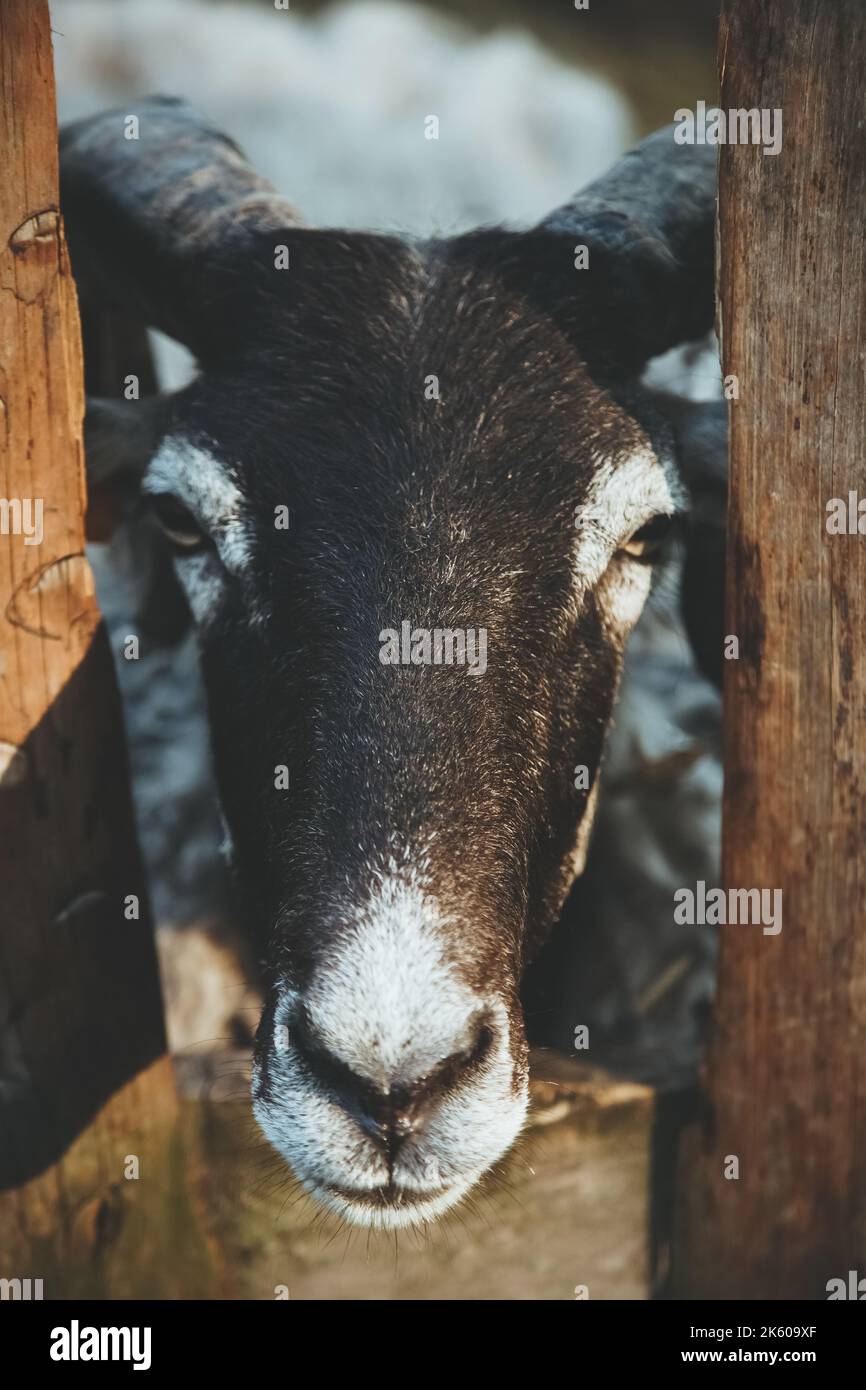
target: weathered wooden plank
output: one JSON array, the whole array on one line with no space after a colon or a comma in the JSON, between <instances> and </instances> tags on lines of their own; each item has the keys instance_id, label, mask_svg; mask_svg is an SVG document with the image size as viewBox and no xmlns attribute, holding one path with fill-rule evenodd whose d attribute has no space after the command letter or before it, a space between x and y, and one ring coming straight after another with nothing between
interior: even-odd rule
<instances>
[{"instance_id":1,"label":"weathered wooden plank","mask_svg":"<svg viewBox=\"0 0 866 1390\"><path fill-rule=\"evenodd\" d=\"M109 1095L164 1051L159 987L142 873L135 841L119 703L111 660L84 551L83 385L77 306L58 209L57 142L49 16L45 0L5 0L0 7L0 425L0 495L6 504L0 516L0 1002L0 1186L18 1185L56 1159Z\"/></svg>"},{"instance_id":2,"label":"weathered wooden plank","mask_svg":"<svg viewBox=\"0 0 866 1390\"><path fill-rule=\"evenodd\" d=\"M170 1060L164 1056L121 1088L65 1153L62 1160L20 1189L0 1196L0 1277L39 1280L43 1299L215 1298L224 1296L226 1288L221 1257L215 1242L204 1233L204 1209L201 1198L202 1183L195 1127L180 1122Z\"/></svg>"},{"instance_id":3,"label":"weathered wooden plank","mask_svg":"<svg viewBox=\"0 0 866 1390\"><path fill-rule=\"evenodd\" d=\"M856 0L725 0L720 40L721 108L782 108L784 144L776 157L746 145L722 147L720 170L720 286L724 371L739 376L741 399L732 405L727 631L739 637L739 659L727 663L725 695L726 759L723 870L728 887L782 889L783 927L775 936L756 926L723 926L714 1040L709 1059L705 1126L689 1138L679 1164L683 1196L674 1292L693 1297L826 1298L826 1281L866 1267L866 935L863 928L866 866L866 534L828 534L826 507L832 498L866 497L866 302L864 294L864 227L866 223L865 97L866 7ZM739 1178L724 1176L729 1155L739 1160Z\"/></svg>"}]
</instances>

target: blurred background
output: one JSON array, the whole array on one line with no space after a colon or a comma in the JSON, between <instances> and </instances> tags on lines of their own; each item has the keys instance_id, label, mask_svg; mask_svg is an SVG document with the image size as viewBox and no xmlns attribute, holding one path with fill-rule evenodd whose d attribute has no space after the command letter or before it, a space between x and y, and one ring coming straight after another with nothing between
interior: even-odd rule
<instances>
[{"instance_id":1,"label":"blurred background","mask_svg":"<svg viewBox=\"0 0 866 1390\"><path fill-rule=\"evenodd\" d=\"M716 0L591 0L589 10L577 10L571 0L481 0L428 4L351 0L331 5L294 0L286 11L264 0L51 0L60 122L114 104L134 113L137 94L183 94L225 128L311 223L447 234L486 222L533 223L610 165L631 142L672 119L676 108L716 99ZM602 801L586 879L577 885L558 936L527 985L527 1013L534 1040L572 1054L575 1026L590 1025L591 1063L663 1088L686 1084L696 1068L712 985L714 946L711 929L672 923L673 888L716 876L720 817L719 699L695 668L680 624L677 566L660 586L634 637L607 758ZM244 1056L258 1016L254 971L235 932L219 854L220 832L193 636L172 643L144 641L138 662L119 661L142 843L149 867L173 1050L191 1089L199 1085L210 1054ZM148 595L148 558L134 527L124 527L109 545L92 547L99 594L118 656L126 633L141 631ZM675 353L653 368L653 380L694 399L718 396L718 368L711 345L704 353ZM193 368L181 348L157 343L162 383L176 386ZM423 139L424 118L439 116L439 140Z\"/></svg>"},{"instance_id":2,"label":"blurred background","mask_svg":"<svg viewBox=\"0 0 866 1390\"><path fill-rule=\"evenodd\" d=\"M716 0L594 0L589 11L577 11L570 0L479 0L428 5L357 0L329 5L300 0L277 12L271 0L53 0L60 119L83 115L105 103L157 88L205 103L215 119L233 125L264 172L275 180L290 178L290 191L310 221L448 231L493 219L531 220L603 168L621 146L670 120L674 109L715 93ZM440 141L418 146L418 113L440 116Z\"/></svg>"}]
</instances>

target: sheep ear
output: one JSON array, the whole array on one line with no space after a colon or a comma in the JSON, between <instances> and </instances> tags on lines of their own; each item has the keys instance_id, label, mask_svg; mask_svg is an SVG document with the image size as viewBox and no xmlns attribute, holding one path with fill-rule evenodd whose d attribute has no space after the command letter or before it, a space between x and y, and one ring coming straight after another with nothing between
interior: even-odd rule
<instances>
[{"instance_id":1,"label":"sheep ear","mask_svg":"<svg viewBox=\"0 0 866 1390\"><path fill-rule=\"evenodd\" d=\"M60 138L61 201L74 274L85 302L117 308L140 322L157 327L190 348L201 361L217 354L238 332L251 260L268 245L256 234L300 224L294 210L251 168L236 145L181 100L152 96L136 104L135 114L114 110L66 127Z\"/></svg>"},{"instance_id":2,"label":"sheep ear","mask_svg":"<svg viewBox=\"0 0 866 1390\"><path fill-rule=\"evenodd\" d=\"M137 483L154 453L167 421L171 399L170 395L156 395L137 402L93 397L88 398L84 425L85 447L88 483L91 488L97 488L124 476L132 483Z\"/></svg>"},{"instance_id":3,"label":"sheep ear","mask_svg":"<svg viewBox=\"0 0 866 1390\"><path fill-rule=\"evenodd\" d=\"M692 403L674 423L675 441L684 479L690 494L691 504L686 533L686 551L681 593L683 619L699 668L720 690L723 682L728 436L728 407L726 402Z\"/></svg>"},{"instance_id":4,"label":"sheep ear","mask_svg":"<svg viewBox=\"0 0 866 1390\"><path fill-rule=\"evenodd\" d=\"M88 491L87 533L89 540L106 541L129 514L137 496L139 483L164 431L171 400L166 394L133 401L88 397L84 426L84 436Z\"/></svg>"},{"instance_id":5,"label":"sheep ear","mask_svg":"<svg viewBox=\"0 0 866 1390\"><path fill-rule=\"evenodd\" d=\"M141 631L157 644L168 647L180 641L192 622L187 602L175 574L168 545L160 529L145 518L139 518L138 492L140 480L164 432L172 397L164 395L148 397L139 402L89 397L85 419L85 448L88 479L87 540L107 543L124 523L138 517L138 523L128 528L125 541L127 561L135 575L139 603L136 617Z\"/></svg>"},{"instance_id":6,"label":"sheep ear","mask_svg":"<svg viewBox=\"0 0 866 1390\"><path fill-rule=\"evenodd\" d=\"M673 125L654 133L629 152L608 172L546 218L528 237L536 246L535 264L540 275L539 257L568 277L571 293L563 289L563 274L557 274L559 295L565 294L556 314L577 336L588 361L619 371L637 371L651 358L679 343L702 337L714 323L714 238L716 203L716 152L713 147L675 144Z\"/></svg>"},{"instance_id":7,"label":"sheep ear","mask_svg":"<svg viewBox=\"0 0 866 1390\"><path fill-rule=\"evenodd\" d=\"M726 401L696 402L658 391L652 393L653 403L671 424L678 467L690 497L685 529L685 547L681 594L681 611L686 632L700 671L721 689L723 668L728 434L728 407Z\"/></svg>"}]
</instances>

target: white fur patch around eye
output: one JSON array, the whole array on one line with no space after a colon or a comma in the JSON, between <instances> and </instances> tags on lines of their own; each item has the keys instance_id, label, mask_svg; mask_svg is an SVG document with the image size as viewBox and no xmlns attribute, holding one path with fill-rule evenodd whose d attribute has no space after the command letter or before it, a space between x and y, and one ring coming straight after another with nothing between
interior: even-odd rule
<instances>
[{"instance_id":1,"label":"white fur patch around eye","mask_svg":"<svg viewBox=\"0 0 866 1390\"><path fill-rule=\"evenodd\" d=\"M631 562L624 557L610 564L597 588L598 605L604 628L617 639L626 637L641 615L652 585L652 570L650 565Z\"/></svg>"},{"instance_id":2,"label":"white fur patch around eye","mask_svg":"<svg viewBox=\"0 0 866 1390\"><path fill-rule=\"evenodd\" d=\"M164 439L145 472L142 487L144 493L169 492L187 507L213 541L223 563L230 570L241 573L249 564L252 552L252 529L245 511L244 497L233 478L231 468L208 450L178 436L169 436Z\"/></svg>"},{"instance_id":3,"label":"white fur patch around eye","mask_svg":"<svg viewBox=\"0 0 866 1390\"><path fill-rule=\"evenodd\" d=\"M168 492L186 506L213 543L216 553L206 551L175 555L176 569L197 625L206 624L218 609L225 589L224 569L241 577L248 571L253 553L252 527L246 515L243 495L233 478L231 468L208 450L180 436L169 435L163 441L146 470L142 484L143 494Z\"/></svg>"},{"instance_id":4,"label":"white fur patch around eye","mask_svg":"<svg viewBox=\"0 0 866 1390\"><path fill-rule=\"evenodd\" d=\"M617 549L637 530L658 514L673 514L681 509L681 497L676 484L669 477L653 450L648 447L621 459L608 459L600 465L583 501L575 511L574 573L576 598L579 604L590 589L598 585L599 604L606 624L618 633L630 628L640 614L651 587L651 566L625 561L613 567L611 561Z\"/></svg>"},{"instance_id":5,"label":"white fur patch around eye","mask_svg":"<svg viewBox=\"0 0 866 1390\"><path fill-rule=\"evenodd\" d=\"M209 620L218 612L225 590L225 576L219 561L213 553L208 551L187 555L179 554L174 557L175 567L195 622L199 626L206 626Z\"/></svg>"}]
</instances>

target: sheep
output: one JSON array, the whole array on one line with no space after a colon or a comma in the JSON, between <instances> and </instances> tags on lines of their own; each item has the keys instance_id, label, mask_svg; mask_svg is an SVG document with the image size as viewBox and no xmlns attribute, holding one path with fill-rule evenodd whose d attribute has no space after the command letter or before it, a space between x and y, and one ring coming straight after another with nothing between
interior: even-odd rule
<instances>
[{"instance_id":1,"label":"sheep","mask_svg":"<svg viewBox=\"0 0 866 1390\"><path fill-rule=\"evenodd\" d=\"M428 9L388 0L349 0L309 14L202 0L134 0L109 8L99 0L52 0L60 117L63 123L123 103L134 113L136 92L178 89L233 134L277 187L289 187L313 224L427 234L469 230L483 221L529 225L612 164L635 137L632 112L624 94L596 71L566 63L524 30L508 28L479 33ZM721 787L720 700L694 665L678 607L679 560L673 557L630 638L606 758L587 870L576 883L553 939L527 977L528 1022L534 1043L573 1050L575 1024L589 1025L592 1061L663 1086L695 1071L713 978L714 929L677 926L670 910L676 887L718 877ZM227 1037L244 1042L260 1008L253 971L238 975L242 954L218 853L221 843L202 682L189 620L154 529L137 516L88 549L112 646L122 655L128 634L139 634L138 660L117 659L138 824L161 958L169 1039L174 1052L194 1045L197 1058ZM718 453L724 502L725 422L713 422L707 401L720 390L717 348L711 334L703 348L678 348L652 363L644 378L657 388L691 398L702 428L677 430L677 446L692 493L691 537L685 595L692 636L706 609L704 575L718 585L723 528L706 509L708 456ZM195 365L183 347L150 330L161 386L172 390L190 381ZM95 394L118 395L141 355L109 345L101 381L88 352L88 375ZM697 647L719 666L713 626L704 622ZM440 141L425 139L427 112L440 114ZM181 1084L200 1096L202 1078L187 1064ZM141 391L154 390L147 368L141 371ZM228 934L236 959L230 963L223 945Z\"/></svg>"},{"instance_id":2,"label":"sheep","mask_svg":"<svg viewBox=\"0 0 866 1390\"><path fill-rule=\"evenodd\" d=\"M597 797L601 759L626 647L685 499L671 426L639 379L648 360L707 333L713 317L714 154L660 132L528 232L492 228L431 240L308 228L228 139L180 100L138 102L139 139L124 142L120 110L75 123L61 135L61 201L86 317L106 308L170 334L194 352L201 373L178 393L90 408L87 447L94 474L133 473L169 548L198 632L219 788L240 904L267 964L267 996L255 1046L254 1111L265 1134L322 1204L354 1223L393 1228L434 1219L456 1203L506 1152L522 1127L527 1105L527 1049L519 986L583 867ZM485 671L425 661L424 635L438 630L485 632ZM410 623L409 661L381 661L383 635Z\"/></svg>"}]
</instances>

